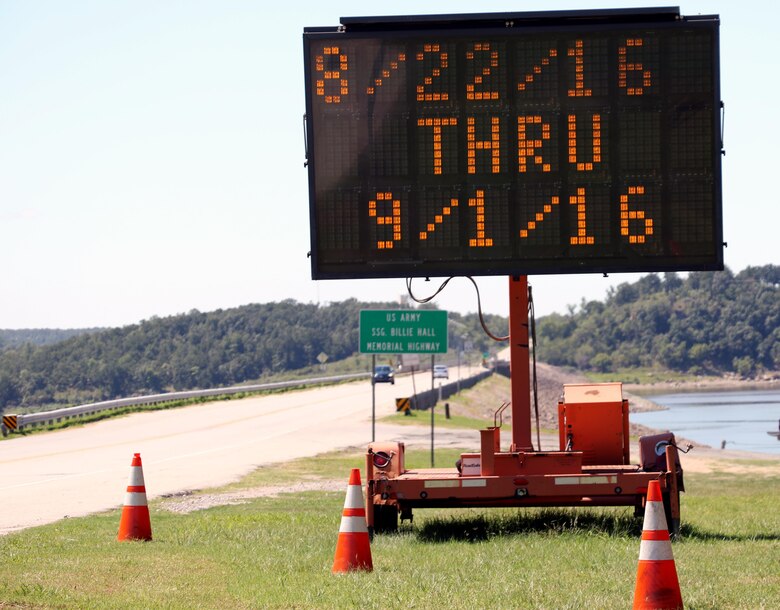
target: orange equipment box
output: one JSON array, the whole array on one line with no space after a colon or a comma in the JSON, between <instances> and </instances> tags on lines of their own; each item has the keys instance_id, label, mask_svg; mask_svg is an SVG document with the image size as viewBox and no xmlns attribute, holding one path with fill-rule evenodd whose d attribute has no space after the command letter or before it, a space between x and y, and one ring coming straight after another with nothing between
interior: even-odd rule
<instances>
[{"instance_id":1,"label":"orange equipment box","mask_svg":"<svg viewBox=\"0 0 780 610\"><path fill-rule=\"evenodd\" d=\"M622 382L614 383L584 384L565 384L563 398L558 404L560 451L583 451L582 465L615 465L628 464L630 460L629 429L628 422L628 401L622 398Z\"/></svg>"}]
</instances>

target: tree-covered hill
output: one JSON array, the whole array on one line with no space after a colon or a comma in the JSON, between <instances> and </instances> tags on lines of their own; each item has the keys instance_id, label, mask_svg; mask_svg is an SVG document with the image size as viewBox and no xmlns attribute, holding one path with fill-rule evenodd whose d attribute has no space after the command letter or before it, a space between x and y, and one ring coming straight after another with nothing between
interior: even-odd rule
<instances>
[{"instance_id":1,"label":"tree-covered hill","mask_svg":"<svg viewBox=\"0 0 780 610\"><path fill-rule=\"evenodd\" d=\"M40 345L46 345L56 343L78 335L101 330L98 328L91 328L89 329L22 329L16 330L0 329L0 350L18 347L25 344Z\"/></svg>"},{"instance_id":2,"label":"tree-covered hill","mask_svg":"<svg viewBox=\"0 0 780 610\"><path fill-rule=\"evenodd\" d=\"M319 353L327 354L330 362L343 359L357 352L359 310L371 308L399 308L396 303L362 303L354 299L327 305L303 304L290 300L274 303L250 305L207 313L193 312L171 317L150 319L135 325L81 334L51 345L25 345L0 351L0 411L16 406L62 405L168 391L225 386L260 379L269 375L316 365ZM450 312L450 347L460 346L464 333L479 351L487 350L489 340L481 331L476 313L463 316ZM494 332L506 333L506 319L490 315L487 320Z\"/></svg>"},{"instance_id":3,"label":"tree-covered hill","mask_svg":"<svg viewBox=\"0 0 780 610\"><path fill-rule=\"evenodd\" d=\"M29 343L0 350L0 411L16 406L62 405L150 393L238 384L317 364L317 355L327 353L330 363L356 354L360 308L398 308L396 303L363 303L353 299L327 305L303 304L290 300L205 313L197 312L150 320L121 328L84 332L52 344L37 345ZM746 269L735 276L729 271L692 273L684 279L673 273L646 276L636 282L622 284L610 291L605 302L584 302L567 315L553 314L538 321L537 341L539 358L552 364L572 366L584 370L606 371L634 367L652 367L693 372L735 372L744 376L780 370L780 267L772 265ZM450 348L462 346L465 336L480 353L495 345L482 331L476 314L460 315L450 311ZM498 316L487 316L487 324L494 333L506 334L507 320ZM44 330L39 337L53 337Z\"/></svg>"},{"instance_id":4,"label":"tree-covered hill","mask_svg":"<svg viewBox=\"0 0 780 610\"><path fill-rule=\"evenodd\" d=\"M567 315L549 315L539 321L538 346L540 358L548 363L604 372L631 367L652 367L691 372L734 372L744 376L753 376L763 371L780 371L780 266L768 265L763 267L747 268L735 276L731 271L690 273L684 280L676 274L648 275L633 283L625 283L610 291L605 302L585 302Z\"/></svg>"}]
</instances>

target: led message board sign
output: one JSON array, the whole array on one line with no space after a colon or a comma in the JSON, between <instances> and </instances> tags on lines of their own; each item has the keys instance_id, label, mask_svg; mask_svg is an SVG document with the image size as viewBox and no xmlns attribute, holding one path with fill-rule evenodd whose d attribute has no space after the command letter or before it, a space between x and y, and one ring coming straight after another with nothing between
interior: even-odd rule
<instances>
[{"instance_id":1,"label":"led message board sign","mask_svg":"<svg viewBox=\"0 0 780 610\"><path fill-rule=\"evenodd\" d=\"M339 28L305 28L306 122L313 279L722 269L719 48L718 16L681 17L674 8L564 13L342 19Z\"/></svg>"}]
</instances>

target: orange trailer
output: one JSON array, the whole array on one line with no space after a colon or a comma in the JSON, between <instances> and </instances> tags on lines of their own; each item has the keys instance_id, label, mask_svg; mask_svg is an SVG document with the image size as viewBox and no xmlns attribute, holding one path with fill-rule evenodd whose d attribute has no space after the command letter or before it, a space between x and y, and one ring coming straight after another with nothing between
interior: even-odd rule
<instances>
[{"instance_id":1,"label":"orange trailer","mask_svg":"<svg viewBox=\"0 0 780 610\"><path fill-rule=\"evenodd\" d=\"M649 481L658 479L662 491L670 532L678 534L680 522L679 494L683 489L683 475L674 435L670 433L642 437L639 441L639 463L630 462L628 401L623 398L621 383L566 385L558 406L559 446L558 451L542 451L532 446L529 359L528 291L527 276L510 277L510 332L512 436L507 448L502 450L500 417L507 404L497 410L493 426L480 431L479 452L463 453L457 464L450 468L406 469L404 461L404 444L400 442L374 442L369 445L366 459L367 485L367 523L371 534L393 531L398 528L398 519L411 520L415 508L470 507L633 506L637 515L642 515Z\"/></svg>"}]
</instances>

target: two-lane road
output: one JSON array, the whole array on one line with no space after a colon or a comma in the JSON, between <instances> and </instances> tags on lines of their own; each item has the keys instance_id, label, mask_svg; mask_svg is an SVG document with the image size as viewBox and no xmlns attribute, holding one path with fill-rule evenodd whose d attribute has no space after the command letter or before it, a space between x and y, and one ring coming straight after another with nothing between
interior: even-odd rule
<instances>
[{"instance_id":1,"label":"two-lane road","mask_svg":"<svg viewBox=\"0 0 780 610\"><path fill-rule=\"evenodd\" d=\"M79 516L116 507L122 504L132 453L141 452L149 497L217 486L235 480L259 466L352 446L365 446L371 439L371 387L368 381L340 385L213 403L163 411L139 413L71 429L11 439L0 444L0 534L58 520L67 516ZM376 384L376 413L378 419L395 412L394 398L412 395L412 379L405 376L397 379L395 385ZM416 389L420 391L431 388L429 374L416 374ZM387 428L377 426L377 440L386 440ZM450 381L456 377L455 367L450 369Z\"/></svg>"}]
</instances>

